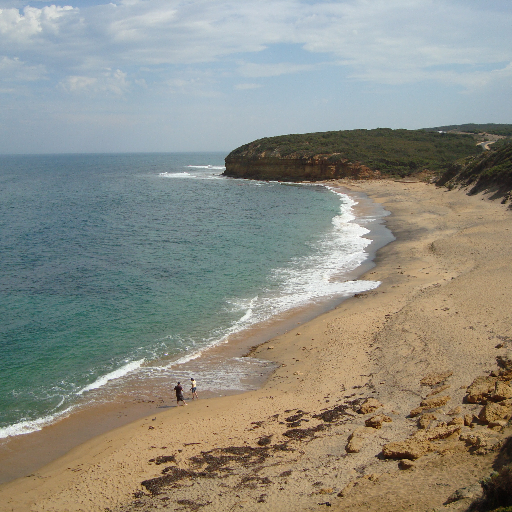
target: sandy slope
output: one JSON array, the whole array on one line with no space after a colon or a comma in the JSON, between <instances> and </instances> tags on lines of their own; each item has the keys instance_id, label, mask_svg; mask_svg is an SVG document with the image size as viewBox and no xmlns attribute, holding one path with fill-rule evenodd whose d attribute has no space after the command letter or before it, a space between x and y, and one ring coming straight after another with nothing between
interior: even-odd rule
<instances>
[{"instance_id":1,"label":"sandy slope","mask_svg":"<svg viewBox=\"0 0 512 512\"><path fill-rule=\"evenodd\" d=\"M35 474L0 487L0 510L35 511L171 510L245 511L367 510L427 510L441 507L453 490L474 483L490 470L496 452L481 449L481 455L471 454L458 435L470 430L469 426L445 440L433 442L432 451L416 460L411 469L399 469L399 461L381 457L384 444L401 440L418 431L417 419L408 416L436 386L419 383L425 375L447 373L440 385L448 386L436 396L449 396L447 404L433 411L440 422L480 412L482 405L462 403L468 386L475 377L497 369L496 357L512 349L512 275L510 271L512 232L512 211L481 196L468 197L461 191L446 191L427 184L375 181L340 184L366 193L393 213L386 222L398 239L378 252L377 266L362 278L382 280L380 288L345 301L336 309L260 346L254 354L283 364L262 389L241 395L194 402L112 431L81 446ZM380 429L364 427L366 420L379 412L390 418ZM348 437L360 427L361 439L358 453L346 452ZM359 408L369 396L383 405L375 413L361 414ZM499 440L510 433L505 429L483 426L473 428ZM462 501L446 507L457 510ZM163 477L141 486L142 481Z\"/></svg>"}]
</instances>

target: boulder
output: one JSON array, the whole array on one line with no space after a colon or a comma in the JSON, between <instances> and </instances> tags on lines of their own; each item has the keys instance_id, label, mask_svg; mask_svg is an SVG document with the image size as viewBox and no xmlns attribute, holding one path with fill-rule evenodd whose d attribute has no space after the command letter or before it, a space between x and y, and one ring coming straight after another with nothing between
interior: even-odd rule
<instances>
[{"instance_id":1,"label":"boulder","mask_svg":"<svg viewBox=\"0 0 512 512\"><path fill-rule=\"evenodd\" d=\"M427 429L432 423L432 422L437 420L437 418L434 414L428 413L421 415L418 420L418 427L422 429Z\"/></svg>"},{"instance_id":2,"label":"boulder","mask_svg":"<svg viewBox=\"0 0 512 512\"><path fill-rule=\"evenodd\" d=\"M367 414L371 413L384 406L380 402L374 398L370 397L365 400L358 411L359 413L363 414Z\"/></svg>"},{"instance_id":3,"label":"boulder","mask_svg":"<svg viewBox=\"0 0 512 512\"><path fill-rule=\"evenodd\" d=\"M470 403L480 403L485 404L490 396L494 393L497 381L497 377L485 376L476 377L472 384L468 387L467 392L467 401Z\"/></svg>"},{"instance_id":4,"label":"boulder","mask_svg":"<svg viewBox=\"0 0 512 512\"><path fill-rule=\"evenodd\" d=\"M413 438L398 442L392 442L385 445L382 450L382 453L385 458L398 459L406 459L415 460L431 451L431 444L427 441L420 441Z\"/></svg>"},{"instance_id":5,"label":"boulder","mask_svg":"<svg viewBox=\"0 0 512 512\"><path fill-rule=\"evenodd\" d=\"M464 442L468 446L477 448L486 445L487 440L487 436L481 432L479 433L465 433L460 435L459 439Z\"/></svg>"},{"instance_id":6,"label":"boulder","mask_svg":"<svg viewBox=\"0 0 512 512\"><path fill-rule=\"evenodd\" d=\"M423 413L424 408L422 407L418 407L410 411L409 415L410 417L414 417L418 416Z\"/></svg>"},{"instance_id":7,"label":"boulder","mask_svg":"<svg viewBox=\"0 0 512 512\"><path fill-rule=\"evenodd\" d=\"M420 403L420 406L410 411L409 416L411 417L415 417L421 414L425 410L433 409L441 407L447 404L451 398L450 396L436 397L435 395L434 397L428 398L424 400Z\"/></svg>"},{"instance_id":8,"label":"boulder","mask_svg":"<svg viewBox=\"0 0 512 512\"><path fill-rule=\"evenodd\" d=\"M444 396L440 397L434 396L433 397L423 400L419 405L425 409L433 409L441 407L445 405L450 401L451 397L449 396Z\"/></svg>"},{"instance_id":9,"label":"boulder","mask_svg":"<svg viewBox=\"0 0 512 512\"><path fill-rule=\"evenodd\" d=\"M508 420L512 415L512 408L509 403L501 402L496 403L492 402L488 402L481 410L479 416L480 421L484 423L493 423L499 420Z\"/></svg>"},{"instance_id":10,"label":"boulder","mask_svg":"<svg viewBox=\"0 0 512 512\"><path fill-rule=\"evenodd\" d=\"M498 402L508 399L512 398L512 387L506 383L501 381L497 381L496 383L494 392L491 398L493 401Z\"/></svg>"},{"instance_id":11,"label":"boulder","mask_svg":"<svg viewBox=\"0 0 512 512\"><path fill-rule=\"evenodd\" d=\"M355 430L349 437L346 447L346 451L349 453L357 453L363 448L365 441L366 437L371 430L371 429L364 427L360 427Z\"/></svg>"},{"instance_id":12,"label":"boulder","mask_svg":"<svg viewBox=\"0 0 512 512\"><path fill-rule=\"evenodd\" d=\"M467 426L471 426L471 424L476 422L479 419L471 413L469 413L464 415L464 425Z\"/></svg>"},{"instance_id":13,"label":"boulder","mask_svg":"<svg viewBox=\"0 0 512 512\"><path fill-rule=\"evenodd\" d=\"M417 432L414 437L421 440L428 440L430 441L448 438L454 434L458 433L462 430L462 425L444 425L444 424L429 429Z\"/></svg>"},{"instance_id":14,"label":"boulder","mask_svg":"<svg viewBox=\"0 0 512 512\"><path fill-rule=\"evenodd\" d=\"M415 467L415 463L413 460L407 459L403 459L399 461L399 468L403 470L411 469Z\"/></svg>"},{"instance_id":15,"label":"boulder","mask_svg":"<svg viewBox=\"0 0 512 512\"><path fill-rule=\"evenodd\" d=\"M465 422L464 418L461 416L456 416L458 417L454 417L448 424L448 426L452 426L457 425L463 426Z\"/></svg>"},{"instance_id":16,"label":"boulder","mask_svg":"<svg viewBox=\"0 0 512 512\"><path fill-rule=\"evenodd\" d=\"M409 459L414 460L433 450L434 446L431 442L435 440L444 439L454 434L459 433L462 427L460 425L448 426L444 425L435 427L431 429L418 431L412 436L404 441L388 443L383 448L382 453L385 458L402 459Z\"/></svg>"},{"instance_id":17,"label":"boulder","mask_svg":"<svg viewBox=\"0 0 512 512\"><path fill-rule=\"evenodd\" d=\"M392 422L392 420L389 416L383 415L375 415L365 421L365 425L372 428L379 429L381 428L383 423L386 422Z\"/></svg>"},{"instance_id":18,"label":"boulder","mask_svg":"<svg viewBox=\"0 0 512 512\"><path fill-rule=\"evenodd\" d=\"M485 454L495 450L496 448L500 446L500 441L495 437L490 437L488 433L479 432L474 434L470 433L462 434L459 439L465 442L467 446L474 450L473 453L481 455L485 455Z\"/></svg>"},{"instance_id":19,"label":"boulder","mask_svg":"<svg viewBox=\"0 0 512 512\"><path fill-rule=\"evenodd\" d=\"M441 383L445 383L443 382L454 373L450 371L446 371L444 372L434 372L427 375L422 378L420 382L421 385L430 386L434 386Z\"/></svg>"}]
</instances>

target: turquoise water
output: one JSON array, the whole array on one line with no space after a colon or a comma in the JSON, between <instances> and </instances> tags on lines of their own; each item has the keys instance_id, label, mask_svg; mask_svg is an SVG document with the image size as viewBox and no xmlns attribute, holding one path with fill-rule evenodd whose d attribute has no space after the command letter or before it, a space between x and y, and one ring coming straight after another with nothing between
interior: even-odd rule
<instances>
[{"instance_id":1,"label":"turquoise water","mask_svg":"<svg viewBox=\"0 0 512 512\"><path fill-rule=\"evenodd\" d=\"M128 378L150 378L197 356L204 348L226 341L232 334L300 306L373 288L379 283L364 281L347 281L342 277L366 260L367 229L354 218L351 199L321 186L272 183L221 178L224 153L195 153L187 154L0 156L0 349L0 437L34 431L68 413L88 396L97 399L92 390L105 389ZM202 388L209 385L203 377Z\"/></svg>"}]
</instances>

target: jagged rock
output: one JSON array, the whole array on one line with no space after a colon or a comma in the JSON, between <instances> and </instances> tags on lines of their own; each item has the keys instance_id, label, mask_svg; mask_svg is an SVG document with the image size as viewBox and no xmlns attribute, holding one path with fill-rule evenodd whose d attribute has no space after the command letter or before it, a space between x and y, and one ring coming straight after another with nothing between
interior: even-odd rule
<instances>
[{"instance_id":1,"label":"jagged rock","mask_svg":"<svg viewBox=\"0 0 512 512\"><path fill-rule=\"evenodd\" d=\"M384 445L382 453L385 458L400 459L408 459L415 460L431 451L431 443L424 441L419 441L416 439L412 438L399 442L394 442Z\"/></svg>"},{"instance_id":2,"label":"jagged rock","mask_svg":"<svg viewBox=\"0 0 512 512\"><path fill-rule=\"evenodd\" d=\"M485 404L490 396L494 393L495 388L497 380L497 377L485 376L476 377L472 384L468 387L467 392L467 401L470 403L480 403Z\"/></svg>"},{"instance_id":3,"label":"jagged rock","mask_svg":"<svg viewBox=\"0 0 512 512\"><path fill-rule=\"evenodd\" d=\"M422 429L428 429L432 422L437 420L437 418L434 414L428 413L421 415L419 419L418 420L418 427Z\"/></svg>"},{"instance_id":4,"label":"jagged rock","mask_svg":"<svg viewBox=\"0 0 512 512\"><path fill-rule=\"evenodd\" d=\"M367 414L371 413L384 406L380 402L374 398L370 397L365 400L361 406L358 412L362 414Z\"/></svg>"},{"instance_id":5,"label":"jagged rock","mask_svg":"<svg viewBox=\"0 0 512 512\"><path fill-rule=\"evenodd\" d=\"M507 420L511 417L512 413L512 408L508 400L507 403L503 402L493 403L495 402L489 402L484 406L480 412L479 417L480 421L484 423L491 423L495 422L499 420Z\"/></svg>"},{"instance_id":6,"label":"jagged rock","mask_svg":"<svg viewBox=\"0 0 512 512\"><path fill-rule=\"evenodd\" d=\"M461 431L463 425L456 425L450 426L444 425L440 425L423 431L417 431L414 435L417 439L433 441L434 440L444 439L452 435Z\"/></svg>"},{"instance_id":7,"label":"jagged rock","mask_svg":"<svg viewBox=\"0 0 512 512\"><path fill-rule=\"evenodd\" d=\"M464 424L464 418L461 416L460 416L453 418L448 424L448 426L459 425L463 426Z\"/></svg>"},{"instance_id":8,"label":"jagged rock","mask_svg":"<svg viewBox=\"0 0 512 512\"><path fill-rule=\"evenodd\" d=\"M383 423L386 422L392 422L392 420L389 416L383 415L375 415L377 416L373 416L365 421L365 425L372 428L379 429L381 428Z\"/></svg>"},{"instance_id":9,"label":"jagged rock","mask_svg":"<svg viewBox=\"0 0 512 512\"><path fill-rule=\"evenodd\" d=\"M432 409L441 407L445 405L449 402L451 398L450 396L445 396L441 397L433 396L435 397L428 398L424 400L419 405L425 409Z\"/></svg>"},{"instance_id":10,"label":"jagged rock","mask_svg":"<svg viewBox=\"0 0 512 512\"><path fill-rule=\"evenodd\" d=\"M420 382L421 385L430 386L434 386L438 384L442 383L449 377L454 373L451 371L447 371L445 372L437 372L431 373L423 377Z\"/></svg>"},{"instance_id":11,"label":"jagged rock","mask_svg":"<svg viewBox=\"0 0 512 512\"><path fill-rule=\"evenodd\" d=\"M403 459L399 461L399 468L403 470L410 469L415 467L415 463L413 460L407 459Z\"/></svg>"},{"instance_id":12,"label":"jagged rock","mask_svg":"<svg viewBox=\"0 0 512 512\"><path fill-rule=\"evenodd\" d=\"M479 447L480 446L484 443L487 438L488 437L481 433L464 433L460 435L459 439L464 442L469 446L475 447Z\"/></svg>"},{"instance_id":13,"label":"jagged rock","mask_svg":"<svg viewBox=\"0 0 512 512\"><path fill-rule=\"evenodd\" d=\"M448 412L447 414L451 416L455 416L460 414L462 411L462 407L460 406L458 406Z\"/></svg>"},{"instance_id":14,"label":"jagged rock","mask_svg":"<svg viewBox=\"0 0 512 512\"><path fill-rule=\"evenodd\" d=\"M502 428L506 426L507 426L508 422L507 420L497 420L487 425L491 428L498 427Z\"/></svg>"},{"instance_id":15,"label":"jagged rock","mask_svg":"<svg viewBox=\"0 0 512 512\"><path fill-rule=\"evenodd\" d=\"M410 459L414 460L426 454L434 449L430 441L444 439L456 433L460 433L461 425L455 425L453 426L438 426L431 429L418 431L412 436L404 441L388 443L383 448L382 453L385 458L404 459Z\"/></svg>"},{"instance_id":16,"label":"jagged rock","mask_svg":"<svg viewBox=\"0 0 512 512\"><path fill-rule=\"evenodd\" d=\"M449 396L437 397L433 396L435 397L428 398L424 400L420 403L420 406L410 411L410 417L415 417L421 414L425 410L433 409L441 407L447 404L451 397Z\"/></svg>"},{"instance_id":17,"label":"jagged rock","mask_svg":"<svg viewBox=\"0 0 512 512\"><path fill-rule=\"evenodd\" d=\"M346 451L349 453L357 453L361 450L364 445L366 437L371 431L371 429L364 427L359 427L349 436L348 441L346 447Z\"/></svg>"},{"instance_id":18,"label":"jagged rock","mask_svg":"<svg viewBox=\"0 0 512 512\"><path fill-rule=\"evenodd\" d=\"M460 440L465 442L470 448L474 449L473 453L480 455L484 455L492 451L496 448L500 446L500 441L495 437L489 436L488 433L479 432L474 434L472 433L468 433L462 434L459 438Z\"/></svg>"},{"instance_id":19,"label":"jagged rock","mask_svg":"<svg viewBox=\"0 0 512 512\"><path fill-rule=\"evenodd\" d=\"M493 401L498 402L508 399L512 398L512 387L509 385L501 381L497 381L496 383L494 392L491 398Z\"/></svg>"},{"instance_id":20,"label":"jagged rock","mask_svg":"<svg viewBox=\"0 0 512 512\"><path fill-rule=\"evenodd\" d=\"M464 425L467 426L471 426L471 424L475 422L478 419L471 413L464 415Z\"/></svg>"}]
</instances>

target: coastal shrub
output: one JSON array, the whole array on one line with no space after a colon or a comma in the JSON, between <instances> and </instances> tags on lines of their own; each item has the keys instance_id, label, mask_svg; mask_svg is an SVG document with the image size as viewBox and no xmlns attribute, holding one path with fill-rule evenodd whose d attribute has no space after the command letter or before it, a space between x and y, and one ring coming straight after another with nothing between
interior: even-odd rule
<instances>
[{"instance_id":1,"label":"coastal shrub","mask_svg":"<svg viewBox=\"0 0 512 512\"><path fill-rule=\"evenodd\" d=\"M512 466L508 465L501 468L498 472L494 472L490 477L481 482L484 493L483 507L482 510L494 510L499 507L510 509L512 508Z\"/></svg>"},{"instance_id":2,"label":"coastal shrub","mask_svg":"<svg viewBox=\"0 0 512 512\"><path fill-rule=\"evenodd\" d=\"M448 168L437 181L437 185L442 186L447 186L450 190L457 184L464 186L472 185L473 189L470 193L478 192L489 186L495 186L499 188L504 192L512 189L512 143L502 145L497 149L490 150L479 156L462 159L448 167Z\"/></svg>"},{"instance_id":3,"label":"coastal shrub","mask_svg":"<svg viewBox=\"0 0 512 512\"><path fill-rule=\"evenodd\" d=\"M496 135L507 136L512 136L512 124L496 124L492 123L482 124L468 123L470 124L454 125L450 125L427 129L427 130L432 131L446 131L446 132L455 130L463 132L478 134L479 133L487 133Z\"/></svg>"}]
</instances>

